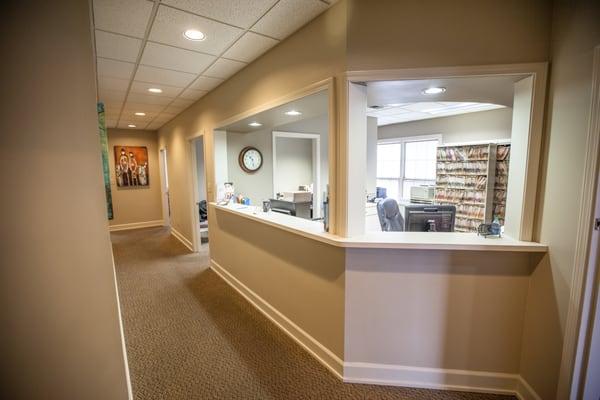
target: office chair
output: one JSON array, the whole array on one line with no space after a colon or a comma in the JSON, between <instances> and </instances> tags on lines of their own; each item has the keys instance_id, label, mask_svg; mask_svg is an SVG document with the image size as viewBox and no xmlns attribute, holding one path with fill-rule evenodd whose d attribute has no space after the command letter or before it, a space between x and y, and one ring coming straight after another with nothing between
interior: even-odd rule
<instances>
[{"instance_id":1,"label":"office chair","mask_svg":"<svg viewBox=\"0 0 600 400\"><path fill-rule=\"evenodd\" d=\"M386 232L395 231L404 231L404 220L400 212L398 204L394 199L390 198L386 198L377 202L377 210L380 223L382 231Z\"/></svg>"}]
</instances>

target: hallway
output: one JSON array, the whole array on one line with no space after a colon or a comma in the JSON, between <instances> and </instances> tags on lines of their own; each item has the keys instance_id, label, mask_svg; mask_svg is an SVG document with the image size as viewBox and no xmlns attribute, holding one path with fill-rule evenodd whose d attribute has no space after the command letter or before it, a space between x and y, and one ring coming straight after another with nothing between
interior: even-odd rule
<instances>
[{"instance_id":1,"label":"hallway","mask_svg":"<svg viewBox=\"0 0 600 400\"><path fill-rule=\"evenodd\" d=\"M134 398L140 400L163 399L383 399L508 399L513 397L470 393L366 385L344 384L335 377L224 282L208 268L208 250L197 254L191 253L162 227L111 233L131 379Z\"/></svg>"}]
</instances>

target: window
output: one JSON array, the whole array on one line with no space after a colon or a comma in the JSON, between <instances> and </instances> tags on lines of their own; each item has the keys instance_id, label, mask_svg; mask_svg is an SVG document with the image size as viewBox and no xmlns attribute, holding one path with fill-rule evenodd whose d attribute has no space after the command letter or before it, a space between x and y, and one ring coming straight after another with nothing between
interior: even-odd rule
<instances>
[{"instance_id":1,"label":"window","mask_svg":"<svg viewBox=\"0 0 600 400\"><path fill-rule=\"evenodd\" d=\"M387 188L387 197L409 200L411 187L421 185L434 185L436 177L436 149L442 139L439 135L427 136L394 139L393 141L380 141L377 148L377 186Z\"/></svg>"}]
</instances>

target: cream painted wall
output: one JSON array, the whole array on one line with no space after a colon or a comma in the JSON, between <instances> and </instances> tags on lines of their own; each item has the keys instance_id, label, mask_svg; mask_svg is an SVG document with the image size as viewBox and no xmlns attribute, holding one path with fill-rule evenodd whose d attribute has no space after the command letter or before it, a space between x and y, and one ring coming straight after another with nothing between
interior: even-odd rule
<instances>
[{"instance_id":1,"label":"cream painted wall","mask_svg":"<svg viewBox=\"0 0 600 400\"><path fill-rule=\"evenodd\" d=\"M209 207L211 258L236 278L342 360L344 356L344 249L328 245L251 220Z\"/></svg>"},{"instance_id":2,"label":"cream painted wall","mask_svg":"<svg viewBox=\"0 0 600 400\"><path fill-rule=\"evenodd\" d=\"M529 254L521 253L349 249L346 253L346 336L345 361L386 365L510 373L519 373L523 317L531 268Z\"/></svg>"},{"instance_id":3,"label":"cream painted wall","mask_svg":"<svg viewBox=\"0 0 600 400\"><path fill-rule=\"evenodd\" d=\"M569 1L555 1L552 47L550 85L540 184L535 237L550 246L550 252L535 269L531 279L526 314L521 367L522 374L542 398L567 398L566 393L556 393L561 357L563 336L569 302L571 279L573 268L578 209L580 200L583 165L591 97L592 55L593 47L600 44L600 3L591 0Z\"/></svg>"},{"instance_id":4,"label":"cream painted wall","mask_svg":"<svg viewBox=\"0 0 600 400\"><path fill-rule=\"evenodd\" d=\"M366 176L367 174L366 189L367 193L376 193L377 158L377 149L378 133L377 118L373 117L367 117L367 144L366 149L367 155Z\"/></svg>"},{"instance_id":5,"label":"cream painted wall","mask_svg":"<svg viewBox=\"0 0 600 400\"><path fill-rule=\"evenodd\" d=\"M452 143L504 139L510 139L511 135L512 115L512 108L504 108L495 110L470 113L446 117L435 118L417 121L395 124L386 125L378 127L378 139L385 139L412 136L437 134L441 134L443 143Z\"/></svg>"},{"instance_id":6,"label":"cream painted wall","mask_svg":"<svg viewBox=\"0 0 600 400\"><path fill-rule=\"evenodd\" d=\"M348 70L391 69L400 68L544 62L548 60L549 40L552 8L551 3L545 0L517 0L495 1L465 0L446 1L442 0L377 0L348 0L348 41L347 52Z\"/></svg>"},{"instance_id":7,"label":"cream painted wall","mask_svg":"<svg viewBox=\"0 0 600 400\"><path fill-rule=\"evenodd\" d=\"M128 389L113 263L107 220L96 107L96 86L89 5L87 1L65 0L60 2L32 1L5 4L2 13L1 47L7 56L2 65L2 87L6 99L0 108L0 173L4 188L1 203L3 232L0 247L0 276L2 397L14 399L128 399Z\"/></svg>"},{"instance_id":8,"label":"cream painted wall","mask_svg":"<svg viewBox=\"0 0 600 400\"><path fill-rule=\"evenodd\" d=\"M158 153L158 136L156 131L151 131L124 129L108 129L108 134L110 175L114 214L114 219L109 221L109 226L162 220L162 210L160 177ZM116 184L114 157L114 146L144 146L148 148L149 186L142 188L119 188Z\"/></svg>"}]
</instances>

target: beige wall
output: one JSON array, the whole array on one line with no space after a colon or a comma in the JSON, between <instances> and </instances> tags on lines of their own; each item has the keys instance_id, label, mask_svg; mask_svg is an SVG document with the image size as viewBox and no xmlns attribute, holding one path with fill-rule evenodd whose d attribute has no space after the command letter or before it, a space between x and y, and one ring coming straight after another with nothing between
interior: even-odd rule
<instances>
[{"instance_id":1,"label":"beige wall","mask_svg":"<svg viewBox=\"0 0 600 400\"><path fill-rule=\"evenodd\" d=\"M161 189L158 153L158 136L156 131L135 130L127 129L108 129L109 159L114 218L108 222L111 226L116 225L147 222L162 220ZM148 148L149 186L141 188L119 188L116 184L114 157L114 146L144 146Z\"/></svg>"},{"instance_id":2,"label":"beige wall","mask_svg":"<svg viewBox=\"0 0 600 400\"><path fill-rule=\"evenodd\" d=\"M497 1L463 0L448 1L440 0L348 0L348 70L354 70L495 64L500 64L547 61L551 23L551 3L546 0L511 0Z\"/></svg>"},{"instance_id":3,"label":"beige wall","mask_svg":"<svg viewBox=\"0 0 600 400\"><path fill-rule=\"evenodd\" d=\"M7 56L3 63L1 76L4 98L0 123L0 168L4 190L1 202L3 233L0 248L1 357L2 381L2 397L14 399L128 399L122 337L120 331L114 272L106 211L96 108L96 84L88 1L67 0L58 2L33 1L5 4L2 15L1 47Z\"/></svg>"},{"instance_id":4,"label":"beige wall","mask_svg":"<svg viewBox=\"0 0 600 400\"><path fill-rule=\"evenodd\" d=\"M391 250L349 249L346 256L346 338L345 361L416 367L452 369L515 374L519 372L522 327L530 270L529 254L504 252Z\"/></svg>"},{"instance_id":5,"label":"beige wall","mask_svg":"<svg viewBox=\"0 0 600 400\"><path fill-rule=\"evenodd\" d=\"M550 246L550 253L538 266L532 276L525 323L524 346L521 367L523 376L538 392L542 398L567 398L564 393L556 394L562 347L562 343L569 302L571 279L573 268L576 232L587 130L590 106L593 46L600 45L600 5L596 1L582 0L578 1L557 1L555 5L552 44L551 72L540 186L538 207L540 211L536 218L536 238Z\"/></svg>"},{"instance_id":6,"label":"beige wall","mask_svg":"<svg viewBox=\"0 0 600 400\"><path fill-rule=\"evenodd\" d=\"M437 134L441 134L443 143L452 143L504 139L511 139L512 110L510 107L501 109L450 116L396 124L392 124L378 127L378 139L385 139L412 136Z\"/></svg>"},{"instance_id":7,"label":"beige wall","mask_svg":"<svg viewBox=\"0 0 600 400\"><path fill-rule=\"evenodd\" d=\"M211 258L259 296L342 360L344 353L344 278L345 259L343 249L332 246L269 226L260 222L253 221L210 207L209 219L210 223L210 246Z\"/></svg>"}]
</instances>

